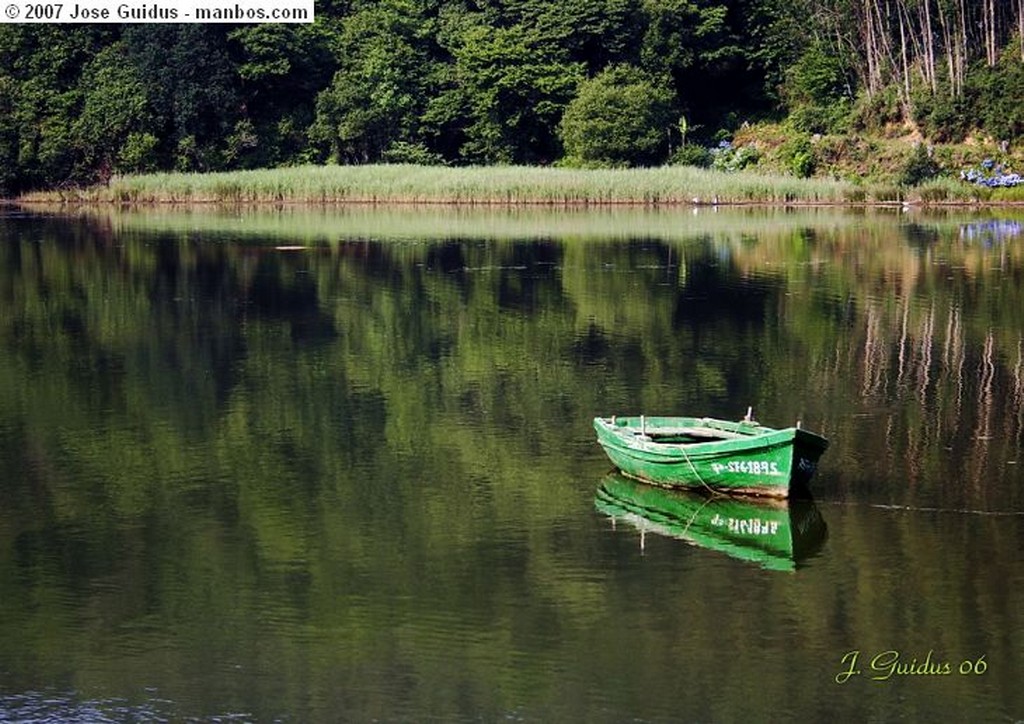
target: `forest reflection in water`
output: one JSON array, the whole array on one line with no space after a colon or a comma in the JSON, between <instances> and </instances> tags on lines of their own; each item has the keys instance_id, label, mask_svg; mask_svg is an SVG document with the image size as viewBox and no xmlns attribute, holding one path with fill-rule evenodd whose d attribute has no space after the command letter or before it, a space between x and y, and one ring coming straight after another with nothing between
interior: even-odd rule
<instances>
[{"instance_id":1,"label":"forest reflection in water","mask_svg":"<svg viewBox=\"0 0 1024 724\"><path fill-rule=\"evenodd\" d=\"M1010 215L755 210L601 211L286 208L272 211L153 210L47 214L5 209L0 218L0 718L151 717L366 718L715 719L754 716L767 692L785 714L818 717L837 710L867 719L894 712L890 690L833 680L850 650L987 661L985 675L901 685L898 715L909 717L964 711L983 718L1021 715L1024 702L1013 684L1024 614L1013 592L1022 581L1024 380L1024 242L1020 219ZM765 424L802 423L833 441L812 484L823 534L789 574L669 536L647 535L644 547L596 505L608 466L589 428L594 415L679 411L738 418L749 404Z\"/></svg>"}]
</instances>

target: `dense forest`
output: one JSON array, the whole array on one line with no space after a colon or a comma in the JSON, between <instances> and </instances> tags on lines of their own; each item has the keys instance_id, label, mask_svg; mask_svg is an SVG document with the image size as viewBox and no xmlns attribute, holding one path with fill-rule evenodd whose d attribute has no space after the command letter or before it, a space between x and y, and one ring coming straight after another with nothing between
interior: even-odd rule
<instances>
[{"instance_id":1,"label":"dense forest","mask_svg":"<svg viewBox=\"0 0 1024 724\"><path fill-rule=\"evenodd\" d=\"M315 23L302 25L0 25L0 195L103 182L115 174L163 170L212 171L334 161L339 163L510 164L604 166L712 163L715 149L744 125L780 121L791 134L789 169L801 176L815 171L805 139L814 134L903 133L933 142L956 142L974 135L1008 147L1024 135L1024 0L328 0L317 3Z\"/></svg>"}]
</instances>

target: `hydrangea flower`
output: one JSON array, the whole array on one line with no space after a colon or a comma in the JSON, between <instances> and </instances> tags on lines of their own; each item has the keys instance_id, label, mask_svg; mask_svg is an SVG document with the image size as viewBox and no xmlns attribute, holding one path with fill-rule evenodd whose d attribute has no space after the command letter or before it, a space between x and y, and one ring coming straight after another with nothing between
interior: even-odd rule
<instances>
[{"instance_id":1,"label":"hydrangea flower","mask_svg":"<svg viewBox=\"0 0 1024 724\"><path fill-rule=\"evenodd\" d=\"M985 159L981 164L981 169L968 169L961 171L960 178L970 183L991 188L1004 188L1013 187L1024 183L1024 177L1017 173L1011 173L990 159Z\"/></svg>"}]
</instances>

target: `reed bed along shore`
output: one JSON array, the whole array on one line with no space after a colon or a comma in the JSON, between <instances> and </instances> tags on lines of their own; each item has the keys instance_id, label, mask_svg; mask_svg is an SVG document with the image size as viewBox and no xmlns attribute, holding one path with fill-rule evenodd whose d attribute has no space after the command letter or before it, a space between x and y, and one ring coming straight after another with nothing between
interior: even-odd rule
<instances>
[{"instance_id":1,"label":"reed bed along shore","mask_svg":"<svg viewBox=\"0 0 1024 724\"><path fill-rule=\"evenodd\" d=\"M309 166L214 173L161 173L115 177L106 185L83 189L45 192L23 196L22 201L134 203L400 203L596 205L629 204L647 205L696 204L776 204L783 203L836 204L869 199L868 194L850 182L828 179L809 179L742 172L730 173L687 167L666 167L639 169L572 169L541 167L436 167L407 165Z\"/></svg>"}]
</instances>

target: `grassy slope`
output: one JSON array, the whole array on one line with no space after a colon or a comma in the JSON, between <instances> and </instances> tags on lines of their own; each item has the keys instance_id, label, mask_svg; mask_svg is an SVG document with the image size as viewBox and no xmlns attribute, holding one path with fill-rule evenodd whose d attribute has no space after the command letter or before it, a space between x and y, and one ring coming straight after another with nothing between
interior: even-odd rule
<instances>
[{"instance_id":1,"label":"grassy slope","mask_svg":"<svg viewBox=\"0 0 1024 724\"><path fill-rule=\"evenodd\" d=\"M810 137L810 144L816 163L816 174L849 180L863 190L863 195L888 196L896 195L913 201L936 202L978 202L1010 203L1024 201L1024 188L992 190L960 182L960 171L978 166L985 159L992 159L1019 172L1024 171L1024 149L1010 149L1004 152L996 142L989 139L969 139L963 144L930 144L918 134L905 128L894 128L886 135L853 134ZM766 124L743 127L736 135L734 144L754 146L759 154L758 168L782 174L789 170L789 149L796 134L784 124ZM899 177L918 146L923 143L931 150L932 156L940 171L940 176L911 189L896 189Z\"/></svg>"}]
</instances>

